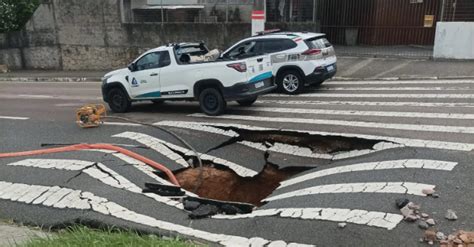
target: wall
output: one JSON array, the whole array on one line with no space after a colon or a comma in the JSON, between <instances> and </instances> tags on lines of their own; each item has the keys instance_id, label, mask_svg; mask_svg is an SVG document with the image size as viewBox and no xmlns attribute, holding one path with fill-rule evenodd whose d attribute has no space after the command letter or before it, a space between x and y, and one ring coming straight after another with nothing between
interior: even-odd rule
<instances>
[{"instance_id":1,"label":"wall","mask_svg":"<svg viewBox=\"0 0 474 247\"><path fill-rule=\"evenodd\" d=\"M474 22L438 22L436 30L435 44L434 49L434 58L443 59L474 59Z\"/></svg>"},{"instance_id":2,"label":"wall","mask_svg":"<svg viewBox=\"0 0 474 247\"><path fill-rule=\"evenodd\" d=\"M199 41L203 40L211 48L218 48L223 49L235 42L250 35L250 23L122 23L122 14L119 0L43 0L40 6L26 26L21 32L0 35L0 63L4 63L13 69L52 69L75 70L106 70L123 67L145 50L172 42ZM313 23L297 23L291 24L269 23L266 28L281 28L285 30L318 31L319 27Z\"/></svg>"}]
</instances>

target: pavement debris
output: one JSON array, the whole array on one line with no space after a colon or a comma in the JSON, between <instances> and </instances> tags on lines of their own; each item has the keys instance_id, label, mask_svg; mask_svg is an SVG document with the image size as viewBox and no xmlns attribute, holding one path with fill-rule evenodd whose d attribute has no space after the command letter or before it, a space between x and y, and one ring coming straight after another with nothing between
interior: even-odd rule
<instances>
[{"instance_id":1,"label":"pavement debris","mask_svg":"<svg viewBox=\"0 0 474 247\"><path fill-rule=\"evenodd\" d=\"M454 211L450 209L448 209L445 215L445 218L449 220L457 220L458 218L455 211Z\"/></svg>"},{"instance_id":2,"label":"pavement debris","mask_svg":"<svg viewBox=\"0 0 474 247\"><path fill-rule=\"evenodd\" d=\"M429 216L429 215L425 213L421 213L421 217L424 218L428 218Z\"/></svg>"},{"instance_id":3,"label":"pavement debris","mask_svg":"<svg viewBox=\"0 0 474 247\"><path fill-rule=\"evenodd\" d=\"M338 227L341 228L345 228L347 224L345 223L338 223Z\"/></svg>"},{"instance_id":4,"label":"pavement debris","mask_svg":"<svg viewBox=\"0 0 474 247\"><path fill-rule=\"evenodd\" d=\"M424 194L430 196L434 194L435 192L435 190L431 188L425 188L427 189L423 189L422 192Z\"/></svg>"},{"instance_id":5,"label":"pavement debris","mask_svg":"<svg viewBox=\"0 0 474 247\"><path fill-rule=\"evenodd\" d=\"M420 228L424 230L428 229L429 227L429 225L425 222L427 221L422 221L424 220L420 221L419 222L418 224L419 228Z\"/></svg>"},{"instance_id":6,"label":"pavement debris","mask_svg":"<svg viewBox=\"0 0 474 247\"><path fill-rule=\"evenodd\" d=\"M210 216L215 215L219 212L219 208L217 206L213 205L205 204L201 204L198 208L194 210L189 214L189 218L194 219L198 219L205 218Z\"/></svg>"},{"instance_id":7,"label":"pavement debris","mask_svg":"<svg viewBox=\"0 0 474 247\"><path fill-rule=\"evenodd\" d=\"M429 226L433 226L437 223L433 220L435 219L429 218L431 219L427 219L426 222Z\"/></svg>"},{"instance_id":8,"label":"pavement debris","mask_svg":"<svg viewBox=\"0 0 474 247\"><path fill-rule=\"evenodd\" d=\"M408 199L404 198L399 198L395 200L396 205L398 208L399 209L400 209L406 206L410 201Z\"/></svg>"},{"instance_id":9,"label":"pavement debris","mask_svg":"<svg viewBox=\"0 0 474 247\"><path fill-rule=\"evenodd\" d=\"M192 211L198 208L198 207L202 204L196 201L184 200L183 205L184 205L184 209L190 211Z\"/></svg>"},{"instance_id":10,"label":"pavement debris","mask_svg":"<svg viewBox=\"0 0 474 247\"><path fill-rule=\"evenodd\" d=\"M442 232L437 232L436 234L436 238L441 241L441 240L445 240L446 238L445 234Z\"/></svg>"},{"instance_id":11,"label":"pavement debris","mask_svg":"<svg viewBox=\"0 0 474 247\"><path fill-rule=\"evenodd\" d=\"M449 234L447 238L446 237L444 241L440 241L440 247L469 247L474 246L474 231L468 232L461 230L458 231L452 234Z\"/></svg>"},{"instance_id":12,"label":"pavement debris","mask_svg":"<svg viewBox=\"0 0 474 247\"><path fill-rule=\"evenodd\" d=\"M422 207L421 206L416 204L412 202L410 202L407 204L408 208L409 208L413 210L418 210Z\"/></svg>"}]
</instances>

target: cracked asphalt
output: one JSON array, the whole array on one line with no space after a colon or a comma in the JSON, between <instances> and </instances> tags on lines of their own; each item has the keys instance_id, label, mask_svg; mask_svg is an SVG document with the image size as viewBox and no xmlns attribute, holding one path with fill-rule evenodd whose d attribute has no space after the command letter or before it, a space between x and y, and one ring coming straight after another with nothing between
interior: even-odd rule
<instances>
[{"instance_id":1,"label":"cracked asphalt","mask_svg":"<svg viewBox=\"0 0 474 247\"><path fill-rule=\"evenodd\" d=\"M434 228L446 234L459 230L474 230L473 154L474 144L474 81L465 80L435 81L397 81L329 82L322 88L312 88L298 96L271 94L259 98L254 107L244 108L231 103L225 116L207 117L200 114L198 104L190 102L172 102L159 106L144 102L138 104L127 114L108 114L156 124L173 131L187 141L196 149L204 163L248 179L257 175L269 164L285 172L297 172L264 199L265 204L249 214L233 215L220 215L198 220L190 219L180 200L143 192L146 183L170 184L164 175L136 160L114 152L90 150L0 159L0 218L47 229L79 223L95 226L110 225L169 236L179 236L214 245L247 246L295 246L299 245L340 246L424 246L418 240L424 235L417 223L406 222L395 204L396 198L406 198L422 207L420 211L429 214L437 223ZM109 143L131 145L126 148L164 165L176 172L188 169L195 154L171 135L155 128L117 123L114 119L98 128L82 129L75 125L75 109L86 103L100 103L100 83L18 83L0 82L0 153L40 149L42 144ZM443 218L447 209L453 209L459 218L455 222ZM423 195L422 189L434 188L439 198ZM340 222L347 223L344 229L337 226ZM185 191L190 196L194 191Z\"/></svg>"}]
</instances>

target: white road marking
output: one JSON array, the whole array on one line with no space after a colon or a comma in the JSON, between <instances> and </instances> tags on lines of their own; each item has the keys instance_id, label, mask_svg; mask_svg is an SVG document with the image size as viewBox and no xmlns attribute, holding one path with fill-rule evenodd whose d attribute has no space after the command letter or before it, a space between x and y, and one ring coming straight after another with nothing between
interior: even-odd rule
<instances>
[{"instance_id":1,"label":"white road marking","mask_svg":"<svg viewBox=\"0 0 474 247\"><path fill-rule=\"evenodd\" d=\"M327 176L338 174L351 172L366 171L380 170L399 169L426 169L446 171L451 171L459 163L455 162L451 162L434 160L414 159L404 159L402 160L395 160L374 162L362 163L352 165L340 166L332 168L325 169L310 173L300 176L281 182L279 188L281 188L300 183L306 181Z\"/></svg>"},{"instance_id":2,"label":"white road marking","mask_svg":"<svg viewBox=\"0 0 474 247\"><path fill-rule=\"evenodd\" d=\"M310 135L333 136L337 136L351 138L357 138L373 140L382 140L400 144L409 147L431 148L436 149L442 149L462 151L470 151L474 150L474 144L469 143L449 142L430 140L415 139L394 137L363 134L350 133L332 132L314 131L291 129L280 129L255 126L239 124L221 123L203 122L181 121L176 121L176 123L184 122L191 125L193 124L197 126L196 128L199 128L199 126L208 126L223 127L227 128L230 127L237 128L254 131L274 131L276 130L292 132L309 134ZM161 124L159 122L155 124Z\"/></svg>"},{"instance_id":3,"label":"white road marking","mask_svg":"<svg viewBox=\"0 0 474 247\"><path fill-rule=\"evenodd\" d=\"M266 198L262 201L272 201L295 197L310 195L323 194L350 193L386 193L405 194L421 196L427 196L421 192L424 189L434 189L435 185L417 183L407 182L370 182L368 183L346 183L332 184L320 185L316 186L293 191L285 193Z\"/></svg>"},{"instance_id":4,"label":"white road marking","mask_svg":"<svg viewBox=\"0 0 474 247\"><path fill-rule=\"evenodd\" d=\"M109 121L101 123L104 125L117 126L132 126L137 127L141 126L143 125L134 123L118 122L110 122Z\"/></svg>"},{"instance_id":5,"label":"white road marking","mask_svg":"<svg viewBox=\"0 0 474 247\"><path fill-rule=\"evenodd\" d=\"M27 120L30 118L26 117L22 117L6 116L0 116L0 119L16 120Z\"/></svg>"},{"instance_id":6,"label":"white road marking","mask_svg":"<svg viewBox=\"0 0 474 247\"><path fill-rule=\"evenodd\" d=\"M392 230L403 220L403 216L399 214L393 214L389 213L356 209L332 208L281 208L277 209L264 209L256 210L249 214L235 215L216 215L211 218L218 219L239 219L270 216L277 216L287 218L292 218L308 220L319 220L337 222L344 222L377 227L384 228L388 230Z\"/></svg>"},{"instance_id":7,"label":"white road marking","mask_svg":"<svg viewBox=\"0 0 474 247\"><path fill-rule=\"evenodd\" d=\"M383 85L412 84L444 84L442 85L451 84L473 84L474 80L404 80L390 81L375 80L371 81L341 81L333 82L331 81L324 84L331 85Z\"/></svg>"},{"instance_id":8,"label":"white road marking","mask_svg":"<svg viewBox=\"0 0 474 247\"><path fill-rule=\"evenodd\" d=\"M0 181L0 191L8 187L12 191L25 191L24 197L32 198L40 204L44 206L61 209L65 208L83 210L91 210L104 215L109 215L116 218L146 226L152 227L181 234L187 236L195 237L201 239L226 246L251 246L252 244L259 243L263 245L275 243L285 243L285 246L301 245L299 243L286 243L282 241L272 241L256 237L252 238L248 238L232 235L219 234L195 229L165 221L156 219L152 217L135 212L105 198L97 196L89 192L78 190L73 190L68 188L33 185ZM0 199L15 201L13 192ZM38 195L38 191L42 191L41 197L33 198ZM312 246L310 245L302 245L300 246Z\"/></svg>"},{"instance_id":9,"label":"white road marking","mask_svg":"<svg viewBox=\"0 0 474 247\"><path fill-rule=\"evenodd\" d=\"M257 100L256 103L261 104L269 104L292 105L333 105L356 106L402 106L425 107L474 107L474 103L442 103L436 102L432 103L422 102L384 102L362 101L322 101L300 100Z\"/></svg>"},{"instance_id":10,"label":"white road marking","mask_svg":"<svg viewBox=\"0 0 474 247\"><path fill-rule=\"evenodd\" d=\"M381 111L368 111L346 110L339 110L317 109L293 108L283 108L261 107L247 107L245 108L238 108L238 110L254 111L261 112L289 113L302 114L334 115L362 116L390 117L403 118L423 118L446 119L453 119L470 120L474 119L474 114L448 113L437 113L415 112L403 112Z\"/></svg>"},{"instance_id":11,"label":"white road marking","mask_svg":"<svg viewBox=\"0 0 474 247\"><path fill-rule=\"evenodd\" d=\"M429 132L458 133L463 133L474 134L474 127L462 126L429 125L411 124L402 124L380 123L374 122L352 121L341 120L321 119L297 118L268 117L233 115L209 116L199 113L191 114L188 116L194 117L209 118L226 119L250 121L267 122L292 123L319 125L341 126L345 126L367 128L393 129L398 130L405 130Z\"/></svg>"},{"instance_id":12,"label":"white road marking","mask_svg":"<svg viewBox=\"0 0 474 247\"><path fill-rule=\"evenodd\" d=\"M373 149L355 150L346 152L342 152L335 154L325 154L317 153L313 152L310 148L297 146L281 143L275 143L270 147L263 145L265 144L246 141L240 141L239 144L245 145L252 148L266 152L266 151L270 151L275 152L297 156L304 157L319 159L324 159L337 160L360 156L384 150L394 148L399 148L404 146L398 144L383 142L379 144L374 145Z\"/></svg>"},{"instance_id":13,"label":"white road marking","mask_svg":"<svg viewBox=\"0 0 474 247\"><path fill-rule=\"evenodd\" d=\"M91 162L89 161L62 159L27 159L7 164L7 165L12 166L35 167L45 169L53 169L74 171L78 171L82 170L82 172L108 185L119 189L123 189L138 194L143 194L142 189L124 177L120 175L113 170L100 163ZM184 208L180 202L151 193L145 193L144 195L162 203L182 209ZM97 149L92 151L98 151Z\"/></svg>"},{"instance_id":14,"label":"white road marking","mask_svg":"<svg viewBox=\"0 0 474 247\"><path fill-rule=\"evenodd\" d=\"M310 97L319 98L405 98L428 99L474 99L474 94L381 94L377 93L371 94L350 94L328 93L309 93L305 94L294 95L278 94L269 94L264 96L263 98L279 97L286 98L292 98L296 97L303 98L307 97L312 98Z\"/></svg>"},{"instance_id":15,"label":"white road marking","mask_svg":"<svg viewBox=\"0 0 474 247\"><path fill-rule=\"evenodd\" d=\"M474 88L470 87L321 87L310 91L316 92L319 91L438 91L443 90L441 91L463 90L474 90Z\"/></svg>"},{"instance_id":16,"label":"white road marking","mask_svg":"<svg viewBox=\"0 0 474 247\"><path fill-rule=\"evenodd\" d=\"M48 95L33 95L25 94L16 95L19 97L36 98L54 98L54 96Z\"/></svg>"},{"instance_id":17,"label":"white road marking","mask_svg":"<svg viewBox=\"0 0 474 247\"><path fill-rule=\"evenodd\" d=\"M125 132L112 137L118 137L131 139L139 142L150 147L155 150L171 159L175 158L175 160L181 160L188 166L190 165L179 155L173 151L169 150L170 149L174 150L183 154L186 156L195 156L195 153L191 150L184 148L154 137L145 134L133 132ZM256 176L258 172L237 164L214 156L206 154L198 153L198 154L202 160L210 161L216 164L225 166L231 169L235 172L240 176L245 177L251 177ZM171 153L169 153L163 149L153 148L160 145L165 146Z\"/></svg>"}]
</instances>

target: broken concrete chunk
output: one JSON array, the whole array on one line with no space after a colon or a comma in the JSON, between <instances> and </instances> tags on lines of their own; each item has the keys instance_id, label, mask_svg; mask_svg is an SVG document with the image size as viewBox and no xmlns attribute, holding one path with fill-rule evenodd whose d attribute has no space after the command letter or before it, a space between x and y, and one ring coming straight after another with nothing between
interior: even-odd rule
<instances>
[{"instance_id":1,"label":"broken concrete chunk","mask_svg":"<svg viewBox=\"0 0 474 247\"><path fill-rule=\"evenodd\" d=\"M435 194L435 190L431 188L425 188L427 189L423 189L422 192L423 194L428 195L432 195L434 192Z\"/></svg>"},{"instance_id":2,"label":"broken concrete chunk","mask_svg":"<svg viewBox=\"0 0 474 247\"><path fill-rule=\"evenodd\" d=\"M407 207L409 206L405 206L401 208L400 211L401 212L403 216L408 217L406 216L414 215L414 211L409 208Z\"/></svg>"},{"instance_id":3,"label":"broken concrete chunk","mask_svg":"<svg viewBox=\"0 0 474 247\"><path fill-rule=\"evenodd\" d=\"M183 202L184 208L185 210L192 211L198 208L198 207L202 204L196 201L192 201L186 200Z\"/></svg>"},{"instance_id":4,"label":"broken concrete chunk","mask_svg":"<svg viewBox=\"0 0 474 247\"><path fill-rule=\"evenodd\" d=\"M429 225L424 221L420 221L418 224L419 228L420 228L424 230L425 230L429 228Z\"/></svg>"},{"instance_id":5,"label":"broken concrete chunk","mask_svg":"<svg viewBox=\"0 0 474 247\"><path fill-rule=\"evenodd\" d=\"M341 228L347 227L345 226L348 224L345 223L338 223L338 227Z\"/></svg>"},{"instance_id":6,"label":"broken concrete chunk","mask_svg":"<svg viewBox=\"0 0 474 247\"><path fill-rule=\"evenodd\" d=\"M449 220L457 220L458 218L455 212L456 211L454 211L450 209L448 209L445 215L445 218Z\"/></svg>"},{"instance_id":7,"label":"broken concrete chunk","mask_svg":"<svg viewBox=\"0 0 474 247\"><path fill-rule=\"evenodd\" d=\"M435 241L436 239L436 232L431 230L426 230L424 233L424 240L427 241Z\"/></svg>"},{"instance_id":8,"label":"broken concrete chunk","mask_svg":"<svg viewBox=\"0 0 474 247\"><path fill-rule=\"evenodd\" d=\"M446 238L445 234L442 232L437 232L436 235L437 240L445 240Z\"/></svg>"},{"instance_id":9,"label":"broken concrete chunk","mask_svg":"<svg viewBox=\"0 0 474 247\"><path fill-rule=\"evenodd\" d=\"M435 219L429 218L431 219L427 219L426 222L429 226L433 226L437 223L433 220Z\"/></svg>"},{"instance_id":10,"label":"broken concrete chunk","mask_svg":"<svg viewBox=\"0 0 474 247\"><path fill-rule=\"evenodd\" d=\"M225 204L220 207L220 208L223 212L224 213L228 215L230 215L241 214L242 212L243 211L239 209L239 208L232 205Z\"/></svg>"},{"instance_id":11,"label":"broken concrete chunk","mask_svg":"<svg viewBox=\"0 0 474 247\"><path fill-rule=\"evenodd\" d=\"M418 220L417 216L415 215L409 215L404 218L406 220L404 221L410 222L414 222Z\"/></svg>"},{"instance_id":12,"label":"broken concrete chunk","mask_svg":"<svg viewBox=\"0 0 474 247\"><path fill-rule=\"evenodd\" d=\"M217 206L213 205L203 204L201 204L198 208L192 211L189 215L190 218L193 219L199 219L211 216L217 214L219 210Z\"/></svg>"},{"instance_id":13,"label":"broken concrete chunk","mask_svg":"<svg viewBox=\"0 0 474 247\"><path fill-rule=\"evenodd\" d=\"M400 209L406 206L410 201L408 199L404 198L399 198L395 200L396 206Z\"/></svg>"},{"instance_id":14,"label":"broken concrete chunk","mask_svg":"<svg viewBox=\"0 0 474 247\"><path fill-rule=\"evenodd\" d=\"M439 198L440 197L438 193L433 193L431 196L434 198Z\"/></svg>"},{"instance_id":15,"label":"broken concrete chunk","mask_svg":"<svg viewBox=\"0 0 474 247\"><path fill-rule=\"evenodd\" d=\"M424 218L428 218L429 216L429 215L425 213L421 213L421 217Z\"/></svg>"},{"instance_id":16,"label":"broken concrete chunk","mask_svg":"<svg viewBox=\"0 0 474 247\"><path fill-rule=\"evenodd\" d=\"M421 208L420 205L418 205L412 202L410 202L407 204L408 208L415 210L419 210Z\"/></svg>"}]
</instances>

